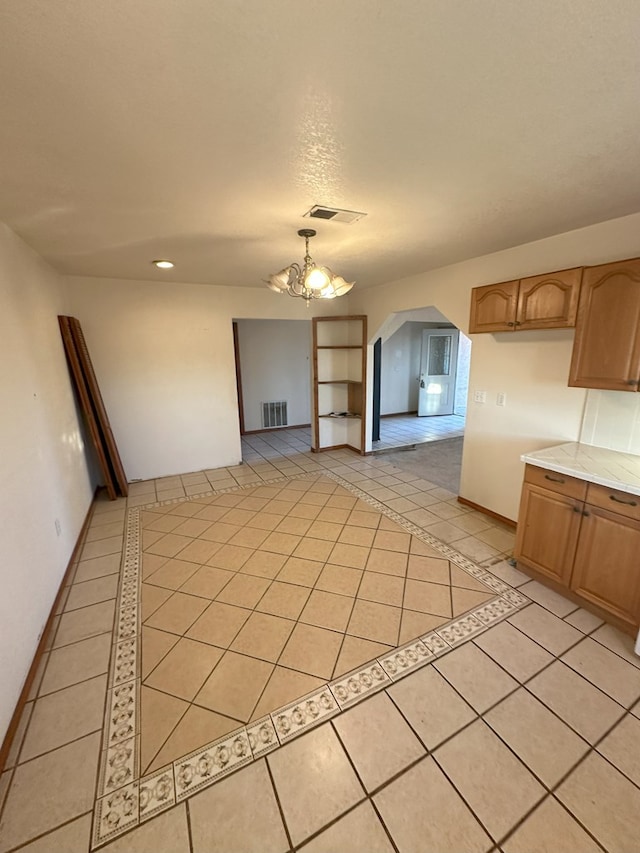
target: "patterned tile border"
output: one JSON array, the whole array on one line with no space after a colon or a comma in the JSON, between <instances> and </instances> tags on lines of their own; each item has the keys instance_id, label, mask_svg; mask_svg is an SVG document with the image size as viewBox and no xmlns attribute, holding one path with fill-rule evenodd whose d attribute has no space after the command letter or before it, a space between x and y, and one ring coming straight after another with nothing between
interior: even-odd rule
<instances>
[{"instance_id":1,"label":"patterned tile border","mask_svg":"<svg viewBox=\"0 0 640 853\"><path fill-rule=\"evenodd\" d=\"M448 644L434 633L421 639L412 641L388 654L380 659L381 666L390 679L395 680L433 660L439 655L449 650Z\"/></svg>"},{"instance_id":2,"label":"patterned tile border","mask_svg":"<svg viewBox=\"0 0 640 853\"><path fill-rule=\"evenodd\" d=\"M371 695L390 684L390 677L388 671L383 662L377 660L356 669L352 672L342 676L332 682L329 686L341 710L344 710L367 696Z\"/></svg>"},{"instance_id":3,"label":"patterned tile border","mask_svg":"<svg viewBox=\"0 0 640 853\"><path fill-rule=\"evenodd\" d=\"M327 684L321 688L271 713L271 716L280 744L284 744L300 734L325 721L340 712L340 707Z\"/></svg>"},{"instance_id":4,"label":"patterned tile border","mask_svg":"<svg viewBox=\"0 0 640 853\"><path fill-rule=\"evenodd\" d=\"M242 728L217 740L211 744L189 754L179 761L173 762L173 772L175 781L176 801L181 801L222 778L242 766L252 761L253 757L246 729Z\"/></svg>"},{"instance_id":5,"label":"patterned tile border","mask_svg":"<svg viewBox=\"0 0 640 853\"><path fill-rule=\"evenodd\" d=\"M138 778L139 774L139 750L140 736L138 735L127 740L121 742L103 751L101 761L98 795L102 796L111 793Z\"/></svg>"},{"instance_id":6,"label":"patterned tile border","mask_svg":"<svg viewBox=\"0 0 640 853\"><path fill-rule=\"evenodd\" d=\"M139 815L141 823L158 813L176 804L173 768L171 765L142 779L139 786Z\"/></svg>"},{"instance_id":7,"label":"patterned tile border","mask_svg":"<svg viewBox=\"0 0 640 853\"><path fill-rule=\"evenodd\" d=\"M129 784L106 796L97 800L95 808L92 838L92 849L103 845L130 829L139 824L139 784L135 782Z\"/></svg>"},{"instance_id":8,"label":"patterned tile border","mask_svg":"<svg viewBox=\"0 0 640 853\"><path fill-rule=\"evenodd\" d=\"M250 746L254 759L261 757L277 748L280 744L273 721L269 714L263 718L254 722L247 726L247 732Z\"/></svg>"},{"instance_id":9,"label":"patterned tile border","mask_svg":"<svg viewBox=\"0 0 640 853\"><path fill-rule=\"evenodd\" d=\"M123 833L324 722L491 627L531 602L521 593L331 470L322 469L284 477L146 504L128 510L125 551L122 566L110 672L101 761L93 823L92 850L101 847ZM311 692L307 695L173 762L167 767L139 779L140 724L139 720L141 601L140 511L243 490L300 480L313 480L325 476L368 504L496 593L495 599Z\"/></svg>"}]
</instances>

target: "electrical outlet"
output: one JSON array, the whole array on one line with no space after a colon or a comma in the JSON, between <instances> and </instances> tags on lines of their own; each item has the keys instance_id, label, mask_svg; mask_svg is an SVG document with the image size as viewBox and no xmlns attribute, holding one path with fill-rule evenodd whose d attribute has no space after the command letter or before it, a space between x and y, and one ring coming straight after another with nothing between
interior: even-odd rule
<instances>
[{"instance_id":1,"label":"electrical outlet","mask_svg":"<svg viewBox=\"0 0 640 853\"><path fill-rule=\"evenodd\" d=\"M486 403L486 391L482 390L474 390L473 401L476 403Z\"/></svg>"},{"instance_id":2,"label":"electrical outlet","mask_svg":"<svg viewBox=\"0 0 640 853\"><path fill-rule=\"evenodd\" d=\"M496 400L496 405L504 407L506 404L506 393L504 392L498 392Z\"/></svg>"},{"instance_id":3,"label":"electrical outlet","mask_svg":"<svg viewBox=\"0 0 640 853\"><path fill-rule=\"evenodd\" d=\"M60 536L62 531L61 529L61 525L60 520L56 518L55 521L55 526L56 534L58 537Z\"/></svg>"}]
</instances>

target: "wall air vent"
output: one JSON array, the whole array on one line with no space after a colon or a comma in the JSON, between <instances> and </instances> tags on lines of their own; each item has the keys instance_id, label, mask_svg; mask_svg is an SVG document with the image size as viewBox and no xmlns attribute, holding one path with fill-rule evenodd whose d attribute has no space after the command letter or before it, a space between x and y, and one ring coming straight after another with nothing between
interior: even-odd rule
<instances>
[{"instance_id":1,"label":"wall air vent","mask_svg":"<svg viewBox=\"0 0 640 853\"><path fill-rule=\"evenodd\" d=\"M261 403L262 411L262 428L270 428L288 426L287 401L278 401L276 402L265 402Z\"/></svg>"},{"instance_id":2,"label":"wall air vent","mask_svg":"<svg viewBox=\"0 0 640 853\"><path fill-rule=\"evenodd\" d=\"M366 213L334 208L322 205L315 205L303 215L306 217L311 218L329 220L349 224L353 223L366 216Z\"/></svg>"}]
</instances>

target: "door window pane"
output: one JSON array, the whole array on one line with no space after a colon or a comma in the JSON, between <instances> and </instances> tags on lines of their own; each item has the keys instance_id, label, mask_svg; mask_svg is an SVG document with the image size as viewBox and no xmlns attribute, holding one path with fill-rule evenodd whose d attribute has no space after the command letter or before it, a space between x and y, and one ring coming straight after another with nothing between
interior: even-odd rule
<instances>
[{"instance_id":1,"label":"door window pane","mask_svg":"<svg viewBox=\"0 0 640 853\"><path fill-rule=\"evenodd\" d=\"M428 375L435 376L449 375L450 371L451 351L452 340L450 335L430 336L429 341L428 366Z\"/></svg>"}]
</instances>

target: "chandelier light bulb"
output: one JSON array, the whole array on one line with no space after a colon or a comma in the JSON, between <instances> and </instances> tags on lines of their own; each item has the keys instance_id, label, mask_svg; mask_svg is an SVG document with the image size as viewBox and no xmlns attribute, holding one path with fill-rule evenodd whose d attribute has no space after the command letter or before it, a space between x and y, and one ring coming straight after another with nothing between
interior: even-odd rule
<instances>
[{"instance_id":1,"label":"chandelier light bulb","mask_svg":"<svg viewBox=\"0 0 640 853\"><path fill-rule=\"evenodd\" d=\"M307 275L305 279L305 285L309 288L315 291L320 291L327 286L330 280L328 275L320 268L315 267Z\"/></svg>"}]
</instances>

